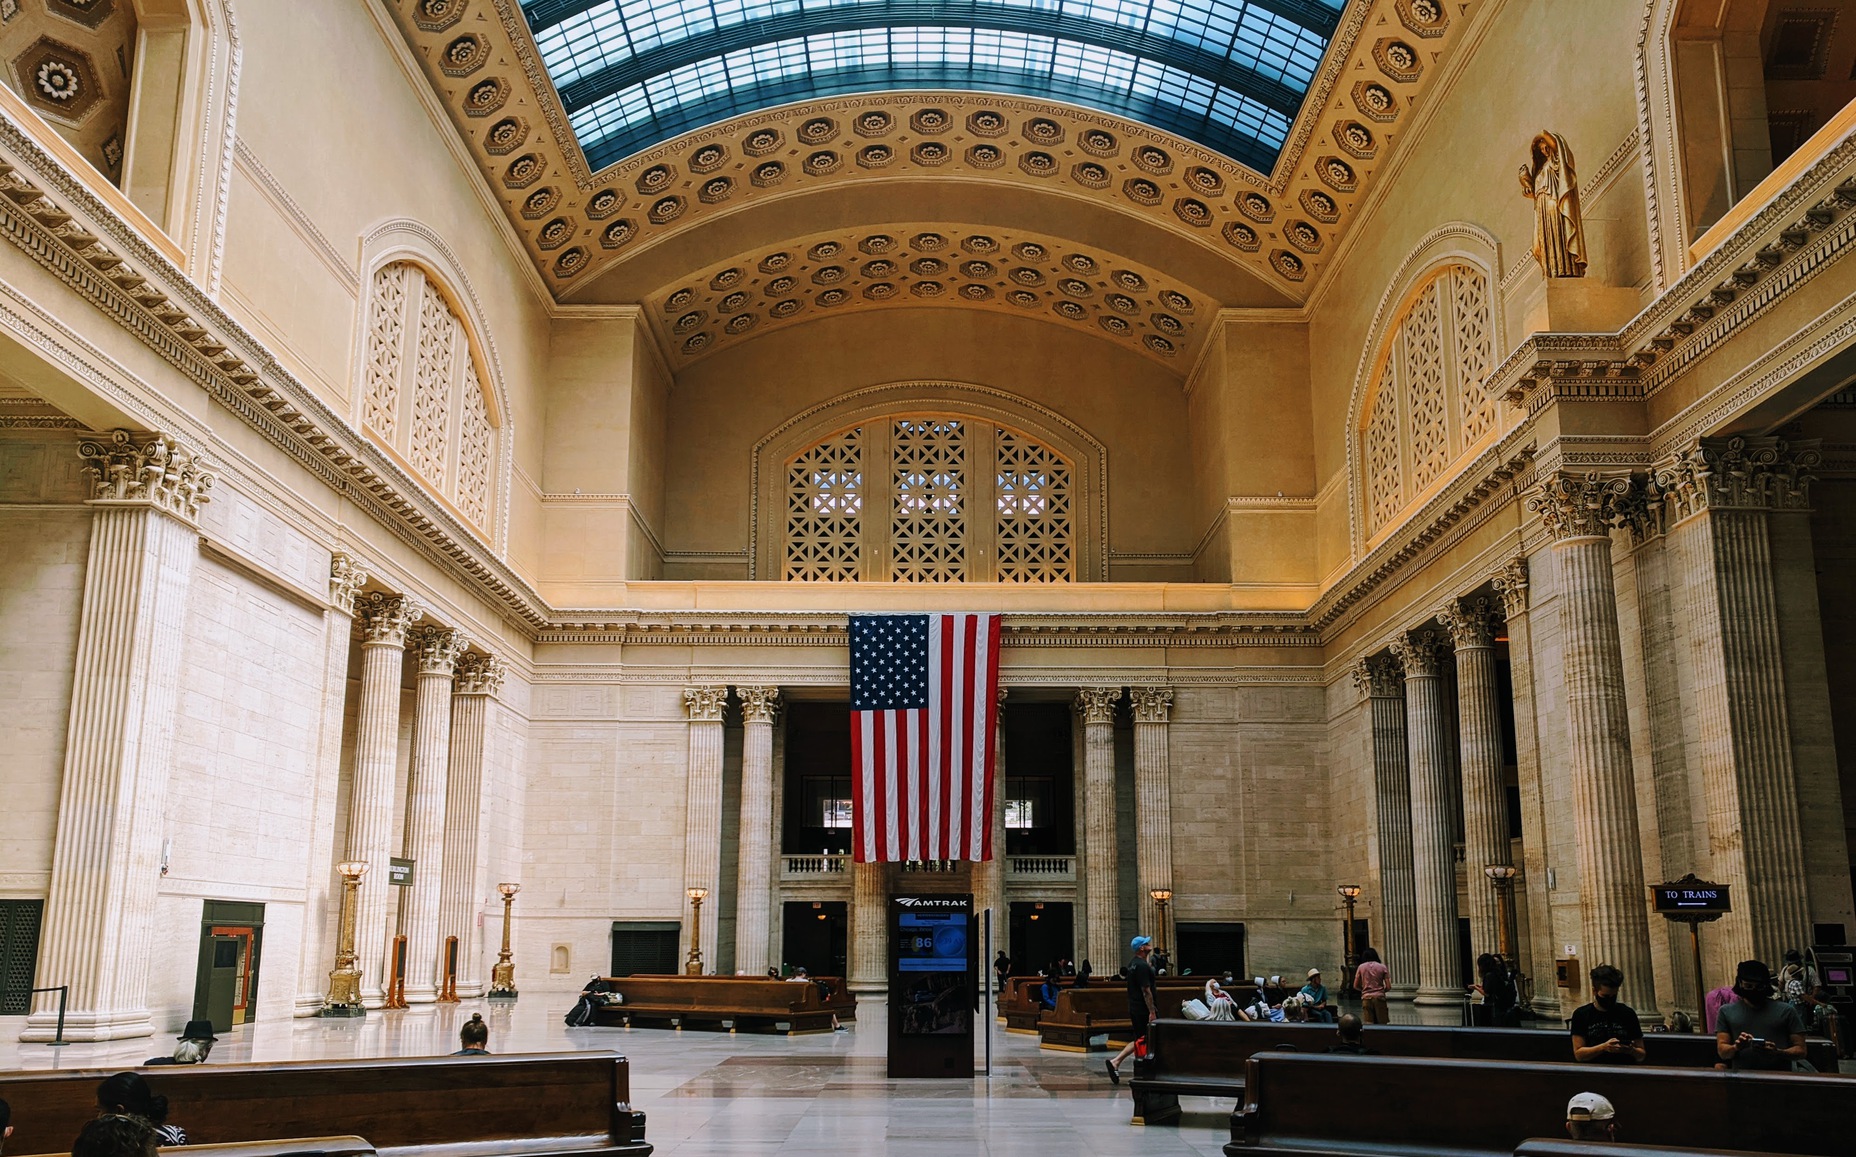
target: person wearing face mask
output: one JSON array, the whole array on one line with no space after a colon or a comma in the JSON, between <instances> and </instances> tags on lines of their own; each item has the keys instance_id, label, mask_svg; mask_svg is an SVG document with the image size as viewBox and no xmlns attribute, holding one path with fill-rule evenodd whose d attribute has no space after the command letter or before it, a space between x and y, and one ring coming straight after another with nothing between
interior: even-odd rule
<instances>
[{"instance_id":1,"label":"person wearing face mask","mask_svg":"<svg viewBox=\"0 0 1856 1157\"><path fill-rule=\"evenodd\" d=\"M1621 971L1614 966L1602 964L1590 971L1593 1001L1575 1010L1570 1026L1574 1060L1585 1063L1633 1064L1643 1062L1645 1055L1642 1030L1635 1010L1617 1000L1624 979Z\"/></svg>"},{"instance_id":2,"label":"person wearing face mask","mask_svg":"<svg viewBox=\"0 0 1856 1157\"><path fill-rule=\"evenodd\" d=\"M1754 959L1739 963L1734 988L1738 1001L1721 1009L1717 1023L1717 1051L1721 1059L1737 1070L1788 1070L1805 1063L1807 1026L1793 1004L1773 998L1773 979L1767 964Z\"/></svg>"}]
</instances>

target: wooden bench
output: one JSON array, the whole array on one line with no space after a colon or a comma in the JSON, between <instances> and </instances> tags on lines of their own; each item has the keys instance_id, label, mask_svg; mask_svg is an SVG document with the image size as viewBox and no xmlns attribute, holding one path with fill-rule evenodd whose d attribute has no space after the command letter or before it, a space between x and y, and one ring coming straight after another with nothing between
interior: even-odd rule
<instances>
[{"instance_id":1,"label":"wooden bench","mask_svg":"<svg viewBox=\"0 0 1856 1157\"><path fill-rule=\"evenodd\" d=\"M370 1141L356 1136L327 1136L322 1137L287 1138L264 1142L247 1142L216 1145L195 1145L162 1147L157 1151L170 1157L377 1157L377 1152ZM62 1153L37 1155L39 1157L68 1157L68 1149Z\"/></svg>"},{"instance_id":2,"label":"wooden bench","mask_svg":"<svg viewBox=\"0 0 1856 1157\"><path fill-rule=\"evenodd\" d=\"M1780 1154L1729 1150L1630 1144L1626 1142L1583 1142L1560 1139L1537 1138L1525 1141L1515 1149L1513 1157L1786 1157Z\"/></svg>"},{"instance_id":3,"label":"wooden bench","mask_svg":"<svg viewBox=\"0 0 1856 1157\"><path fill-rule=\"evenodd\" d=\"M818 989L823 1007L837 1014L840 1020L855 1020L856 998L850 991L845 978L836 976L808 976L808 980ZM715 982L755 979L762 979L757 977L740 977L717 975L704 975L692 977L680 974L636 974L625 979L695 980ZM782 982L798 984L794 981L786 980Z\"/></svg>"},{"instance_id":4,"label":"wooden bench","mask_svg":"<svg viewBox=\"0 0 1856 1157\"><path fill-rule=\"evenodd\" d=\"M833 1012L823 1002L816 984L751 978L717 977L631 977L605 979L610 989L624 997L622 1003L595 1008L595 1024L616 1025L641 1021L668 1020L680 1026L703 1024L726 1025L733 1028L763 1028L786 1031L789 1035L833 1031Z\"/></svg>"},{"instance_id":5,"label":"wooden bench","mask_svg":"<svg viewBox=\"0 0 1856 1157\"><path fill-rule=\"evenodd\" d=\"M1089 1052L1096 1037L1106 1037L1105 1044L1124 1043L1132 1031L1125 981L1093 983L1086 989L1064 989L1059 995L1056 1009L1044 1012L1036 1022L1041 1048L1057 1051ZM1162 977L1155 989L1156 1004L1160 1018L1178 1018L1184 1001L1202 997L1204 979L1192 984L1193 977ZM1246 984L1228 989L1240 1004L1255 1000L1255 988Z\"/></svg>"},{"instance_id":6,"label":"wooden bench","mask_svg":"<svg viewBox=\"0 0 1856 1157\"><path fill-rule=\"evenodd\" d=\"M628 1063L620 1054L601 1051L570 1054L509 1055L175 1066L145 1070L153 1091L169 1099L168 1121L184 1128L196 1146L324 1136L338 1129L366 1138L383 1157L444 1145L447 1157L640 1157L652 1150L644 1141L644 1115L630 1109ZM66 1153L85 1123L97 1115L96 1087L120 1068L0 1073L0 1097L12 1104L15 1133L8 1145L16 1152Z\"/></svg>"},{"instance_id":7,"label":"wooden bench","mask_svg":"<svg viewBox=\"0 0 1856 1157\"><path fill-rule=\"evenodd\" d=\"M1280 1050L1287 1046L1298 1052L1323 1053L1339 1040L1335 1027L1324 1024L1216 1022L1162 1019L1149 1029L1150 1060L1136 1062L1131 1084L1134 1123L1159 1125L1179 1118L1179 1095L1243 1097L1246 1062L1253 1054ZM1570 1037L1562 1031L1401 1025L1367 1027L1364 1040L1385 1056L1443 1058L1503 1062L1572 1063ZM1717 1060L1714 1037L1688 1034L1651 1034L1645 1038L1647 1065L1711 1069ZM1834 1049L1828 1040L1813 1040L1813 1062L1826 1062L1835 1073Z\"/></svg>"},{"instance_id":8,"label":"wooden bench","mask_svg":"<svg viewBox=\"0 0 1856 1157\"><path fill-rule=\"evenodd\" d=\"M1564 1134L1564 1105L1577 1092L1596 1091L1616 1105L1621 1134L1678 1147L1829 1156L1850 1154L1856 1111L1856 1082L1837 1076L1669 1068L1485 1062L1446 1059L1311 1055L1267 1051L1248 1059L1244 1103L1233 1116L1226 1157L1244 1157L1261 1152L1296 1157L1382 1157L1389 1153L1507 1157L1526 1140Z\"/></svg>"}]
</instances>

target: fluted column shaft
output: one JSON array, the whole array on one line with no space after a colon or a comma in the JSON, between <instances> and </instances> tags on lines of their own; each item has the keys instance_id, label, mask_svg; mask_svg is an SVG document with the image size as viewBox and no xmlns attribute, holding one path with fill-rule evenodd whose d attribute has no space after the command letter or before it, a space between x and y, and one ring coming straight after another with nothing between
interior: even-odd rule
<instances>
[{"instance_id":1,"label":"fluted column shaft","mask_svg":"<svg viewBox=\"0 0 1856 1157\"><path fill-rule=\"evenodd\" d=\"M1379 889L1379 951L1391 977L1390 999L1409 1000L1415 995L1419 955L1412 836L1411 786L1402 664L1393 656L1382 655L1363 660L1355 670L1356 684L1367 693L1374 777Z\"/></svg>"},{"instance_id":2,"label":"fluted column shaft","mask_svg":"<svg viewBox=\"0 0 1856 1157\"><path fill-rule=\"evenodd\" d=\"M370 867L357 896L356 961L361 973L361 991L364 1007L381 1008L387 979L388 914L393 890L388 883L392 838L402 676L408 630L423 614L422 608L407 596L372 593L357 602L363 638L362 680L345 859L366 862Z\"/></svg>"},{"instance_id":3,"label":"fluted column shaft","mask_svg":"<svg viewBox=\"0 0 1856 1157\"><path fill-rule=\"evenodd\" d=\"M443 855L453 689L456 662L469 643L458 631L432 626L416 628L411 642L416 658L414 729L401 855L414 862L413 883L400 889L401 931L407 938L406 1003L426 1005L435 1001L439 984L439 899L443 875Z\"/></svg>"},{"instance_id":4,"label":"fluted column shaft","mask_svg":"<svg viewBox=\"0 0 1856 1157\"><path fill-rule=\"evenodd\" d=\"M879 862L851 864L853 892L851 919L851 935L848 985L861 998L880 999L887 989L887 938L888 864Z\"/></svg>"},{"instance_id":5,"label":"fluted column shaft","mask_svg":"<svg viewBox=\"0 0 1856 1157\"><path fill-rule=\"evenodd\" d=\"M1119 688L1084 688L1076 696L1075 708L1084 726L1084 767L1086 958L1105 973L1113 971L1107 962L1119 961L1123 954L1120 938L1119 885L1113 735L1113 711L1120 694Z\"/></svg>"},{"instance_id":6,"label":"fluted column shaft","mask_svg":"<svg viewBox=\"0 0 1856 1157\"><path fill-rule=\"evenodd\" d=\"M714 972L719 922L719 877L724 746L724 714L727 692L726 686L685 687L684 700L690 716L685 845L685 887L708 890L700 911L700 941L705 971ZM686 958L690 947L690 929L684 929L681 957Z\"/></svg>"},{"instance_id":7,"label":"fluted column shaft","mask_svg":"<svg viewBox=\"0 0 1856 1157\"><path fill-rule=\"evenodd\" d=\"M1439 668L1439 640L1434 632L1424 631L1395 639L1390 647L1404 668L1412 821L1413 875L1418 947L1418 1003L1455 1003L1461 999L1454 877L1454 771Z\"/></svg>"},{"instance_id":8,"label":"fluted column shaft","mask_svg":"<svg viewBox=\"0 0 1856 1157\"><path fill-rule=\"evenodd\" d=\"M995 951L1005 948L1009 939L1009 921L1005 897L1005 884L1008 861L1006 854L1006 831L1004 823L1005 783L1007 772L1004 731L1006 688L998 689L998 709L995 714L995 770L989 823L991 828L990 842L992 858L974 866L978 909L993 911L992 924L993 947Z\"/></svg>"},{"instance_id":9,"label":"fluted column shaft","mask_svg":"<svg viewBox=\"0 0 1856 1157\"><path fill-rule=\"evenodd\" d=\"M339 915L341 886L334 870L335 814L339 787L343 728L347 703L348 664L354 627L355 599L368 576L359 562L345 553L335 552L331 558L330 608L324 615L324 659L322 699L312 800L303 938L298 957L298 976L294 1014L301 1017L314 1016L322 1006L332 951L330 934Z\"/></svg>"},{"instance_id":10,"label":"fluted column shaft","mask_svg":"<svg viewBox=\"0 0 1856 1157\"><path fill-rule=\"evenodd\" d=\"M484 778L489 754L488 729L492 705L506 674L504 663L495 656L472 653L459 659L452 695L449 763L446 780L444 851L439 907L440 976L444 968L443 943L451 935L458 938L458 996L466 998L483 995L481 932L476 918L482 903L482 836Z\"/></svg>"},{"instance_id":11,"label":"fluted column shaft","mask_svg":"<svg viewBox=\"0 0 1856 1157\"><path fill-rule=\"evenodd\" d=\"M83 592L54 854L34 983L70 986L65 1032L70 1040L102 1040L148 1035L154 1031L148 1008L148 963L154 951L156 898L184 643L186 606L198 548L197 509L213 479L184 448L161 435L139 442L120 431L111 442L84 442L80 451L92 476L93 518ZM56 1018L56 998L38 998L21 1040L52 1040ZM196 848L189 855L210 856L210 849Z\"/></svg>"},{"instance_id":12,"label":"fluted column shaft","mask_svg":"<svg viewBox=\"0 0 1856 1157\"><path fill-rule=\"evenodd\" d=\"M1173 871L1168 722L1174 693L1168 688L1132 688L1129 693L1134 719L1135 814L1139 901L1146 916L1142 921L1144 933L1151 926L1158 933L1158 910L1150 896L1155 889L1172 890ZM1176 937L1170 937L1165 945L1171 952L1177 949Z\"/></svg>"},{"instance_id":13,"label":"fluted column shaft","mask_svg":"<svg viewBox=\"0 0 1856 1157\"><path fill-rule=\"evenodd\" d=\"M1499 611L1488 599L1477 599L1467 603L1449 602L1438 614L1454 643L1457 675L1458 737L1464 820L1464 838L1472 954L1493 953L1500 949L1499 916L1494 884L1482 870L1488 865L1511 865L1512 856L1506 821L1505 754L1494 642Z\"/></svg>"},{"instance_id":14,"label":"fluted column shaft","mask_svg":"<svg viewBox=\"0 0 1856 1157\"><path fill-rule=\"evenodd\" d=\"M1619 516L1619 501L1633 494L1631 480L1590 475L1554 475L1533 504L1552 535L1561 583L1561 647L1567 715L1568 760L1581 899L1581 967L1612 964L1625 972L1624 1002L1630 1003L1633 983L1647 1007L1652 975L1640 841L1609 528Z\"/></svg>"},{"instance_id":15,"label":"fluted column shaft","mask_svg":"<svg viewBox=\"0 0 1856 1157\"><path fill-rule=\"evenodd\" d=\"M771 918L774 815L773 794L773 724L778 705L778 687L748 686L736 688L743 707L744 731L738 857L738 888L736 900L735 970L752 975L763 975L768 967Z\"/></svg>"}]
</instances>

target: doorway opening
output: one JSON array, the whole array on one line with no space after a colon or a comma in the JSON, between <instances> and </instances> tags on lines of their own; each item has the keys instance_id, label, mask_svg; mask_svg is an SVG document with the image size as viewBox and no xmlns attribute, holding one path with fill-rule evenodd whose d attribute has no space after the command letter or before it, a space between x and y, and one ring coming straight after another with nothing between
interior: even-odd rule
<instances>
[{"instance_id":1,"label":"doorway opening","mask_svg":"<svg viewBox=\"0 0 1856 1157\"><path fill-rule=\"evenodd\" d=\"M210 1020L216 1033L225 1032L256 1019L259 970L264 919L264 904L204 901L192 1020Z\"/></svg>"},{"instance_id":2,"label":"doorway opening","mask_svg":"<svg viewBox=\"0 0 1856 1157\"><path fill-rule=\"evenodd\" d=\"M1075 947L1073 905L1068 902L1046 901L1009 903L1009 955L1013 963L1013 973L1019 975L1034 975L1049 968L1062 957L1074 960ZM1112 969L1091 963L1106 973L1112 973Z\"/></svg>"},{"instance_id":3,"label":"doorway opening","mask_svg":"<svg viewBox=\"0 0 1856 1157\"><path fill-rule=\"evenodd\" d=\"M841 901L786 901L783 906L783 924L781 944L782 974L789 969L804 968L810 976L846 977L848 973L848 915L846 903Z\"/></svg>"},{"instance_id":4,"label":"doorway opening","mask_svg":"<svg viewBox=\"0 0 1856 1157\"><path fill-rule=\"evenodd\" d=\"M1195 975L1222 976L1228 974L1241 980L1247 977L1245 925L1240 922L1180 922L1175 925L1176 951L1174 964L1182 974L1188 970Z\"/></svg>"},{"instance_id":5,"label":"doorway opening","mask_svg":"<svg viewBox=\"0 0 1856 1157\"><path fill-rule=\"evenodd\" d=\"M679 973L678 949L682 926L679 921L613 921L611 929L611 976L617 978L635 975L674 975Z\"/></svg>"}]
</instances>

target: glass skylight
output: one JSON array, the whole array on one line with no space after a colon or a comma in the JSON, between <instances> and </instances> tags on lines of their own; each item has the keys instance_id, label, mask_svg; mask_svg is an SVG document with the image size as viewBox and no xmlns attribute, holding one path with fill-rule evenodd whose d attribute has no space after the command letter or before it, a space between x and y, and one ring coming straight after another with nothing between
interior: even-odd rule
<instances>
[{"instance_id":1,"label":"glass skylight","mask_svg":"<svg viewBox=\"0 0 1856 1157\"><path fill-rule=\"evenodd\" d=\"M1272 167L1337 24L1341 0L677 0L525 0L523 10L591 166L598 169L684 131L768 106L827 95L899 89L956 88L1040 96L1086 105L1179 133L1266 173Z\"/></svg>"}]
</instances>

